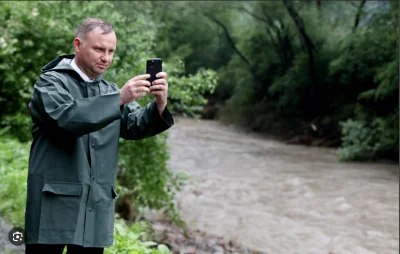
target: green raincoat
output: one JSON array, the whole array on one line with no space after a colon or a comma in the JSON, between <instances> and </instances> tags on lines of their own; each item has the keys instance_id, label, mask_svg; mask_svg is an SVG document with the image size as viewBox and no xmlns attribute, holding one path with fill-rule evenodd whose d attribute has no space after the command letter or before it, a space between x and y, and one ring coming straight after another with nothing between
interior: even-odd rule
<instances>
[{"instance_id":1,"label":"green raincoat","mask_svg":"<svg viewBox=\"0 0 400 254\"><path fill-rule=\"evenodd\" d=\"M94 82L85 82L69 64L75 55L65 55L58 57L42 68L42 72L35 85L30 107L33 124L32 130L33 138L30 154L27 187L27 200L25 220L25 243L62 244L75 244L87 247L105 247L113 245L113 234L115 201L118 196L115 187L117 170L119 137L130 140L137 140L156 135L166 130L174 124L173 118L167 108L161 117L154 101L142 108L135 102L119 106L120 94L117 86L98 77Z\"/></svg>"}]
</instances>

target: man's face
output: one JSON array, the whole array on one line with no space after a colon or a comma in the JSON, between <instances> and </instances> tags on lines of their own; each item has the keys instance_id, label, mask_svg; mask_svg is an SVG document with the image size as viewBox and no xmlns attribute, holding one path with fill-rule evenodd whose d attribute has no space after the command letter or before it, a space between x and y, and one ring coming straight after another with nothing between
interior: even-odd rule
<instances>
[{"instance_id":1,"label":"man's face","mask_svg":"<svg viewBox=\"0 0 400 254\"><path fill-rule=\"evenodd\" d=\"M76 38L74 41L74 47L76 51L76 61L78 65L91 80L100 74L102 74L109 67L112 62L114 52L116 48L117 39L115 33L111 32L106 34L102 34L103 31L97 27L88 33L84 39Z\"/></svg>"}]
</instances>

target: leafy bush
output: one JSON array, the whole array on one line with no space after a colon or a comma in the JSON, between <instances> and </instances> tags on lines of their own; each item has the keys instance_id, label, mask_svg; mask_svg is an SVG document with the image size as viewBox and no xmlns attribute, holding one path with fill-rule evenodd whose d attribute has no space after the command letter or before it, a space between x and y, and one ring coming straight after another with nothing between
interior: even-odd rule
<instances>
[{"instance_id":1,"label":"leafy bush","mask_svg":"<svg viewBox=\"0 0 400 254\"><path fill-rule=\"evenodd\" d=\"M167 152L166 133L162 133L154 137L141 140L135 142L123 140L120 140L121 150L119 160L119 166L120 172L118 178L118 188L120 195L133 201L135 213L140 212L140 208L145 207L153 209L164 209L164 213L170 218L178 224L182 224L178 214L174 198L176 192L180 191L186 179L185 175L171 173L167 167L168 154ZM135 214L136 219L140 218L140 214Z\"/></svg>"},{"instance_id":2,"label":"leafy bush","mask_svg":"<svg viewBox=\"0 0 400 254\"><path fill-rule=\"evenodd\" d=\"M105 254L169 254L170 252L167 246L150 241L141 241L141 237L145 235L147 230L147 225L141 222L128 227L123 220L116 219L115 226L115 235L114 239L115 243L113 247L105 249Z\"/></svg>"},{"instance_id":3,"label":"leafy bush","mask_svg":"<svg viewBox=\"0 0 400 254\"><path fill-rule=\"evenodd\" d=\"M179 68L179 65L175 65L178 66L170 70L171 76L169 79L169 89L171 105L171 109L178 112L183 113L192 117L196 117L200 113L204 106L207 102L207 99L203 96L207 93L213 93L215 88L217 84L217 80L215 71L208 70L204 69L200 69L195 75L184 76L184 68Z\"/></svg>"},{"instance_id":4,"label":"leafy bush","mask_svg":"<svg viewBox=\"0 0 400 254\"><path fill-rule=\"evenodd\" d=\"M378 133L376 129L376 124L372 125L368 125L364 122L351 120L350 119L345 122L341 122L342 132L342 148L338 149L339 159L343 161L356 160L361 160L371 158L377 150L376 143L378 139Z\"/></svg>"},{"instance_id":5,"label":"leafy bush","mask_svg":"<svg viewBox=\"0 0 400 254\"><path fill-rule=\"evenodd\" d=\"M27 184L28 160L30 143L21 143L14 138L8 138L0 137L0 173L2 176L0 179L0 214L7 217L8 221L14 225L17 226L23 227L24 221L26 198Z\"/></svg>"},{"instance_id":6,"label":"leafy bush","mask_svg":"<svg viewBox=\"0 0 400 254\"><path fill-rule=\"evenodd\" d=\"M369 123L361 120L352 120L350 119L344 122L341 122L342 132L342 147L338 149L339 159L343 161L358 160L368 160L380 158L386 158L394 160L398 160L398 126L397 117L391 118L378 118Z\"/></svg>"}]
</instances>

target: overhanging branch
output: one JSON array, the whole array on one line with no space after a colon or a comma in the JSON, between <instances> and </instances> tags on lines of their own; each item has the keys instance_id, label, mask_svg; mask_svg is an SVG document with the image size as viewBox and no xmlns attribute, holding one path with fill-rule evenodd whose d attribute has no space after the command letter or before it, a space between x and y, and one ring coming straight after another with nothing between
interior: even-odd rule
<instances>
[{"instance_id":1,"label":"overhanging branch","mask_svg":"<svg viewBox=\"0 0 400 254\"><path fill-rule=\"evenodd\" d=\"M228 41L231 45L234 50L245 63L249 66L251 66L250 62L247 59L239 50L236 46L234 41L229 32L227 28L221 21L209 14L202 13L204 14L204 15L213 21L220 26L221 26L225 34Z\"/></svg>"}]
</instances>

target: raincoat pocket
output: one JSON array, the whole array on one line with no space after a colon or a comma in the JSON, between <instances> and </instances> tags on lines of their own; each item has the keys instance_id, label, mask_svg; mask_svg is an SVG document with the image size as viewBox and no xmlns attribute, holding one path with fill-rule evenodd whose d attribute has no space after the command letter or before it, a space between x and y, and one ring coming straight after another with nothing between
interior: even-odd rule
<instances>
[{"instance_id":1,"label":"raincoat pocket","mask_svg":"<svg viewBox=\"0 0 400 254\"><path fill-rule=\"evenodd\" d=\"M104 243L111 244L110 239L112 242L114 231L114 226L115 204L116 200L119 195L117 193L114 186L107 184L102 185L98 185L97 194L96 211L95 215L98 222L96 225L96 231L101 231L103 234L97 238L98 241Z\"/></svg>"},{"instance_id":2,"label":"raincoat pocket","mask_svg":"<svg viewBox=\"0 0 400 254\"><path fill-rule=\"evenodd\" d=\"M119 195L117 192L115 187L113 186L111 186L111 191L112 203L111 201L112 210L109 210L108 217L108 232L110 232L110 234L113 234L114 230L115 209L115 205L116 201L119 196Z\"/></svg>"},{"instance_id":3,"label":"raincoat pocket","mask_svg":"<svg viewBox=\"0 0 400 254\"><path fill-rule=\"evenodd\" d=\"M46 182L43 187L42 192L41 221L40 225L41 229L60 231L60 230L71 231L76 230L76 226L81 205L83 185L76 183Z\"/></svg>"},{"instance_id":4,"label":"raincoat pocket","mask_svg":"<svg viewBox=\"0 0 400 254\"><path fill-rule=\"evenodd\" d=\"M119 196L119 194L117 192L115 187L113 185L112 187L112 197L115 201Z\"/></svg>"}]
</instances>

